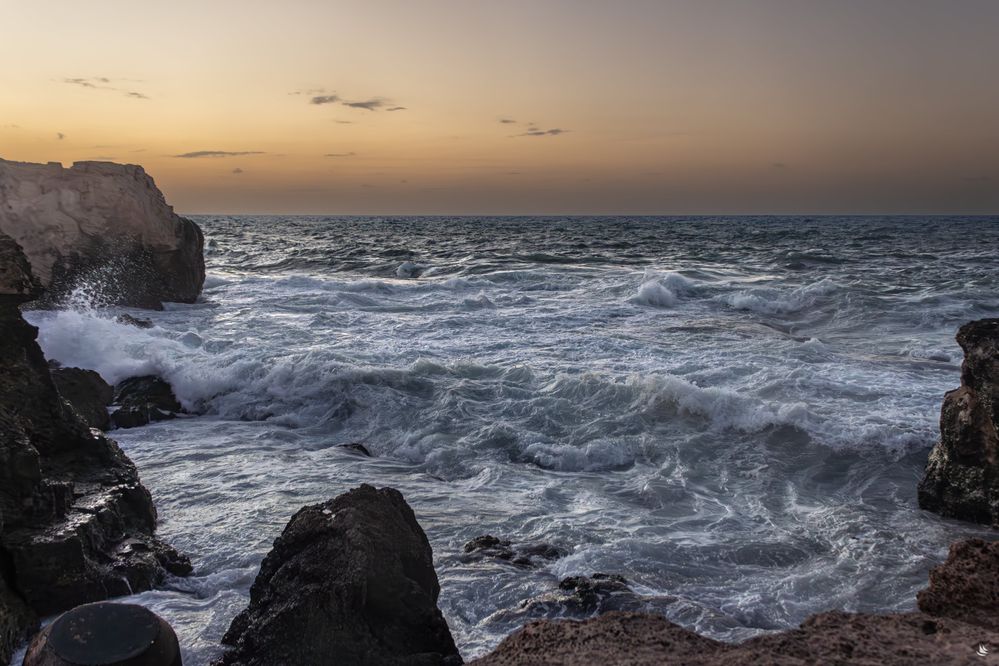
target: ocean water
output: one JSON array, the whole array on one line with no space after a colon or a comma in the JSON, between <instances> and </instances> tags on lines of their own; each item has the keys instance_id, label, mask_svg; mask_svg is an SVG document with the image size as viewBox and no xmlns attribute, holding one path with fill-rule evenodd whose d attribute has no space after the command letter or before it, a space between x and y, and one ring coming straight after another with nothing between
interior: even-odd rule
<instances>
[{"instance_id":1,"label":"ocean water","mask_svg":"<svg viewBox=\"0 0 999 666\"><path fill-rule=\"evenodd\" d=\"M191 416L113 434L138 467L161 512L160 534L194 559L195 575L133 598L169 619L182 639L186 664L206 664L219 653L218 640L246 600L260 560L295 510L364 483L401 489L430 538L442 587L440 603L465 659L484 653L526 620L553 610L522 603L552 590L563 576L601 572L624 575L649 609L714 638L732 641L788 627L821 610L891 611L912 609L929 569L944 558L950 541L982 531L918 510L915 489L934 439L942 393L958 385L961 353L952 336L963 322L999 313L999 218L476 218L199 217L206 236L207 284L199 303L140 313L156 324L146 331L114 322L121 310L95 308L79 298L62 310L28 312L49 358L99 371L109 382L151 372L169 379ZM570 555L533 571L494 561L468 562L460 555L465 541L483 533L564 547ZM366 459L337 445L361 441L374 455Z\"/></svg>"}]
</instances>

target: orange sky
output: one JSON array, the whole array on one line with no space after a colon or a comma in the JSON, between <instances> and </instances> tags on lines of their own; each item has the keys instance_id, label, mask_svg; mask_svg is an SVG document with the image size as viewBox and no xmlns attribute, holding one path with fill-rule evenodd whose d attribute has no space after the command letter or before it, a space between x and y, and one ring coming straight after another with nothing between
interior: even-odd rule
<instances>
[{"instance_id":1,"label":"orange sky","mask_svg":"<svg viewBox=\"0 0 999 666\"><path fill-rule=\"evenodd\" d=\"M102 159L143 164L180 212L365 214L939 212L999 214L999 3L992 0L769 0L456 2L190 1L159 3L111 0L3 0L3 35L0 46L0 158L29 161Z\"/></svg>"}]
</instances>

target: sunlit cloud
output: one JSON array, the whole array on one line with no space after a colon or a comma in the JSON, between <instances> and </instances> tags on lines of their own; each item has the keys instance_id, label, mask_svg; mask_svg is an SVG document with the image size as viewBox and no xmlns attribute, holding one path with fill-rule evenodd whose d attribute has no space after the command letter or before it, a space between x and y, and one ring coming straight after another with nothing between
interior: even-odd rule
<instances>
[{"instance_id":1,"label":"sunlit cloud","mask_svg":"<svg viewBox=\"0 0 999 666\"><path fill-rule=\"evenodd\" d=\"M111 91L120 93L127 97L135 99L150 99L146 94L118 86L116 82L129 82L129 80L121 79L112 79L105 77L72 77L62 79L64 83L90 89Z\"/></svg>"},{"instance_id":2,"label":"sunlit cloud","mask_svg":"<svg viewBox=\"0 0 999 666\"><path fill-rule=\"evenodd\" d=\"M218 158L238 156L255 155L265 154L262 151L232 151L210 150L203 150L201 151L196 151L175 155L172 157L189 159L198 158Z\"/></svg>"},{"instance_id":3,"label":"sunlit cloud","mask_svg":"<svg viewBox=\"0 0 999 666\"><path fill-rule=\"evenodd\" d=\"M557 136L568 132L570 130L559 128L544 129L530 128L525 132L514 136L527 136L534 137Z\"/></svg>"},{"instance_id":4,"label":"sunlit cloud","mask_svg":"<svg viewBox=\"0 0 999 666\"><path fill-rule=\"evenodd\" d=\"M334 158L351 157L357 154L354 152L348 152L344 153L328 153L324 155L325 157Z\"/></svg>"}]
</instances>

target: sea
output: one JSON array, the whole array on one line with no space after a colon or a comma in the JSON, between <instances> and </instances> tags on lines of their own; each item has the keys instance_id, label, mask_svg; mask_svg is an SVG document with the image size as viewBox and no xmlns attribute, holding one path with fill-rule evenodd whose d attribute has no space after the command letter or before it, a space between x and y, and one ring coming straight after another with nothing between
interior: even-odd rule
<instances>
[{"instance_id":1,"label":"sea","mask_svg":"<svg viewBox=\"0 0 999 666\"><path fill-rule=\"evenodd\" d=\"M424 217L196 216L206 238L207 282L196 304L168 304L163 312L102 307L84 287L60 309L28 312L46 356L67 365L95 369L110 383L149 373L168 379L188 413L177 419L110 433L135 463L160 512L159 535L192 558L195 574L125 600L150 607L174 625L189 666L210 663L233 616L244 607L259 564L294 512L364 483L400 489L429 537L441 586L439 605L466 660L483 654L527 620L566 613L558 604L539 604L567 575L621 574L647 610L718 640L733 641L792 627L817 611L910 611L930 569L944 559L951 542L983 531L918 509L915 489L936 438L942 394L958 386L962 353L953 336L965 321L999 315L999 217ZM485 533L520 544L552 543L568 555L535 568L464 556L463 544ZM124 312L153 321L147 330L115 321ZM364 445L371 458L341 445Z\"/></svg>"}]
</instances>

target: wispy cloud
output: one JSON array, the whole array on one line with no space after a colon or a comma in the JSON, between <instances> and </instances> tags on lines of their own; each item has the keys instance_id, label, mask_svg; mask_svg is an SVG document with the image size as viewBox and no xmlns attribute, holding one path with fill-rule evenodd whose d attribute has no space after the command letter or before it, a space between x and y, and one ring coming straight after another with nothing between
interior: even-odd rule
<instances>
[{"instance_id":1,"label":"wispy cloud","mask_svg":"<svg viewBox=\"0 0 999 666\"><path fill-rule=\"evenodd\" d=\"M381 98L372 98L372 99L361 101L342 101L343 105L352 108L365 109L363 110L373 111L386 105L386 101Z\"/></svg>"},{"instance_id":2,"label":"wispy cloud","mask_svg":"<svg viewBox=\"0 0 999 666\"><path fill-rule=\"evenodd\" d=\"M66 135L65 134L61 132L57 132L56 135L58 140L64 140Z\"/></svg>"},{"instance_id":3,"label":"wispy cloud","mask_svg":"<svg viewBox=\"0 0 999 666\"><path fill-rule=\"evenodd\" d=\"M397 105L389 99L381 96L358 100L353 100L345 97L335 91L328 91L322 88L315 89L292 91L289 95L305 95L309 97L309 104L318 106L336 104L349 108L373 111L379 110L392 111L399 111L408 110L405 106Z\"/></svg>"},{"instance_id":4,"label":"wispy cloud","mask_svg":"<svg viewBox=\"0 0 999 666\"><path fill-rule=\"evenodd\" d=\"M320 105L331 104L336 103L340 101L340 96L333 94L331 95L327 95L313 96L310 101L310 104L315 105Z\"/></svg>"},{"instance_id":5,"label":"wispy cloud","mask_svg":"<svg viewBox=\"0 0 999 666\"><path fill-rule=\"evenodd\" d=\"M127 79L113 79L106 77L71 77L63 79L63 83L78 86L84 88L96 90L104 90L120 93L127 97L135 99L149 99L148 95L120 86L121 83L134 82Z\"/></svg>"},{"instance_id":6,"label":"wispy cloud","mask_svg":"<svg viewBox=\"0 0 999 666\"><path fill-rule=\"evenodd\" d=\"M529 136L533 137L556 136L569 132L569 130L561 128L541 129L533 128L535 129L529 129L525 132L514 136Z\"/></svg>"},{"instance_id":7,"label":"wispy cloud","mask_svg":"<svg viewBox=\"0 0 999 666\"><path fill-rule=\"evenodd\" d=\"M245 173L243 169L242 169L238 167L231 171L231 173L237 175Z\"/></svg>"},{"instance_id":8,"label":"wispy cloud","mask_svg":"<svg viewBox=\"0 0 999 666\"><path fill-rule=\"evenodd\" d=\"M502 124L515 124L518 122L514 119L508 118L501 118L497 121Z\"/></svg>"},{"instance_id":9,"label":"wispy cloud","mask_svg":"<svg viewBox=\"0 0 999 666\"><path fill-rule=\"evenodd\" d=\"M351 157L357 154L354 152L348 152L344 153L328 153L324 155L325 157L334 158Z\"/></svg>"},{"instance_id":10,"label":"wispy cloud","mask_svg":"<svg viewBox=\"0 0 999 666\"><path fill-rule=\"evenodd\" d=\"M264 151L232 151L210 150L203 150L201 151L196 151L175 155L172 157L189 159L196 158L216 158L264 154Z\"/></svg>"}]
</instances>

